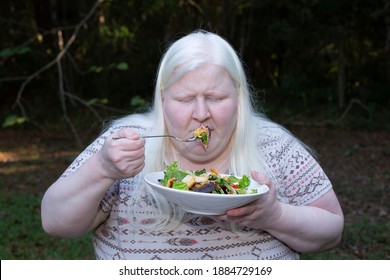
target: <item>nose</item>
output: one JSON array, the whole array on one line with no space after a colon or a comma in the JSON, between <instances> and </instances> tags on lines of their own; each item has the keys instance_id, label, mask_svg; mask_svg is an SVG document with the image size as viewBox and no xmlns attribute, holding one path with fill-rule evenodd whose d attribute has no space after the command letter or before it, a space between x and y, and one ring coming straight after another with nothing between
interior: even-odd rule
<instances>
[{"instance_id":1,"label":"nose","mask_svg":"<svg viewBox=\"0 0 390 280\"><path fill-rule=\"evenodd\" d=\"M200 122L202 122L209 118L211 116L207 102L203 99L199 99L201 100L197 100L195 106L193 113L193 118Z\"/></svg>"}]
</instances>

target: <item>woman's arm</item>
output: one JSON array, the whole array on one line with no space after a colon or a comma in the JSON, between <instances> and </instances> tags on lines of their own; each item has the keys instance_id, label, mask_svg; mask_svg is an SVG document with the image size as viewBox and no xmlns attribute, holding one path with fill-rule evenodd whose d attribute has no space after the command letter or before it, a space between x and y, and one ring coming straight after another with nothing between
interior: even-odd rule
<instances>
[{"instance_id":1,"label":"woman's arm","mask_svg":"<svg viewBox=\"0 0 390 280\"><path fill-rule=\"evenodd\" d=\"M336 196L332 188L324 195L309 205L305 206L297 206L281 203L276 198L276 191L269 180L253 171L252 177L261 184L266 184L271 187L269 193L256 201L240 208L230 210L224 215L220 216L221 219L252 228L263 229L295 250L301 252L315 252L329 249L337 245L341 240L344 222L343 213Z\"/></svg>"},{"instance_id":2,"label":"woman's arm","mask_svg":"<svg viewBox=\"0 0 390 280\"><path fill-rule=\"evenodd\" d=\"M344 219L342 211L335 194L333 190L329 190L327 193L314 202L306 206L296 206L280 203L282 209L280 217L271 224L267 230L270 234L283 241L298 252L316 252L326 250L336 246L341 241L344 223Z\"/></svg>"},{"instance_id":3,"label":"woman's arm","mask_svg":"<svg viewBox=\"0 0 390 280\"><path fill-rule=\"evenodd\" d=\"M133 177L143 169L144 163L144 148L145 140L130 129L125 129L118 132L118 137L125 137L116 141L109 137L99 151L93 155L81 166L77 170L65 177L60 178L48 188L43 198L41 207L42 225L45 231L51 234L66 237L73 237L83 235L95 227L103 221L105 217L99 209L99 205L104 195L117 179L124 178Z\"/></svg>"}]
</instances>

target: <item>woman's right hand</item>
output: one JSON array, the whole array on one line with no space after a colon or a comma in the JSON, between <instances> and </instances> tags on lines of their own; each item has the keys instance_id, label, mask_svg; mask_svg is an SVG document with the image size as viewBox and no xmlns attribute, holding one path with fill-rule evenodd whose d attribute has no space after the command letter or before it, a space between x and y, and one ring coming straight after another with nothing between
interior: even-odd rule
<instances>
[{"instance_id":1,"label":"woman's right hand","mask_svg":"<svg viewBox=\"0 0 390 280\"><path fill-rule=\"evenodd\" d=\"M101 164L103 172L105 177L115 180L117 179L133 177L142 171L145 163L145 139L128 127L113 134L107 138L103 146L96 156ZM118 138L120 139L113 139Z\"/></svg>"}]
</instances>

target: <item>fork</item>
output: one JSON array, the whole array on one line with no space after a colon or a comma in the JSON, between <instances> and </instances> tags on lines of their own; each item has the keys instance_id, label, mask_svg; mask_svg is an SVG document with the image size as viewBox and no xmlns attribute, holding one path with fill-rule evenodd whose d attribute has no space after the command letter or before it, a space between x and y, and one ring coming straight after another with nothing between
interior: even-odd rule
<instances>
[{"instance_id":1,"label":"fork","mask_svg":"<svg viewBox=\"0 0 390 280\"><path fill-rule=\"evenodd\" d=\"M172 135L149 135L145 136L140 136L143 138L150 138L165 137L169 137L174 139L178 141L185 142L192 142L196 140L197 139L196 136L195 136L188 138L185 139L176 137ZM116 140L121 139L126 137L112 137L113 140Z\"/></svg>"}]
</instances>

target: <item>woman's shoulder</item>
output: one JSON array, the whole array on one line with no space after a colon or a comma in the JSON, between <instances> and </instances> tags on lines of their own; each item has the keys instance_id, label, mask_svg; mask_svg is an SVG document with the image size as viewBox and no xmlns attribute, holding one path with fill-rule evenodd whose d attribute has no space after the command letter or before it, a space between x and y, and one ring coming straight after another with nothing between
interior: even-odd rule
<instances>
[{"instance_id":1,"label":"woman's shoulder","mask_svg":"<svg viewBox=\"0 0 390 280\"><path fill-rule=\"evenodd\" d=\"M108 137L115 132L121 129L126 128L131 128L140 134L145 134L151 127L149 119L151 118L146 114L140 114L138 115L130 115L116 119L107 123L98 137L96 138L81 152L67 169L62 176L65 176L76 170L78 168L88 159L94 154L98 152L101 148Z\"/></svg>"},{"instance_id":2,"label":"woman's shoulder","mask_svg":"<svg viewBox=\"0 0 390 280\"><path fill-rule=\"evenodd\" d=\"M260 138L264 139L283 138L293 138L293 135L283 126L269 119L265 118L262 118L258 117L256 123L256 129L258 134Z\"/></svg>"},{"instance_id":3,"label":"woman's shoulder","mask_svg":"<svg viewBox=\"0 0 390 280\"><path fill-rule=\"evenodd\" d=\"M267 119L259 119L256 124L257 134L257 140L261 149L273 149L282 151L293 150L301 150L314 156L315 154L314 150L304 143L299 139L290 131L282 125Z\"/></svg>"},{"instance_id":4,"label":"woman's shoulder","mask_svg":"<svg viewBox=\"0 0 390 280\"><path fill-rule=\"evenodd\" d=\"M152 123L150 115L145 113L146 114L131 114L117 119L108 123L103 131L104 134L111 134L116 131L120 130L124 128L131 128L140 134L144 134L151 129L152 125Z\"/></svg>"}]
</instances>

